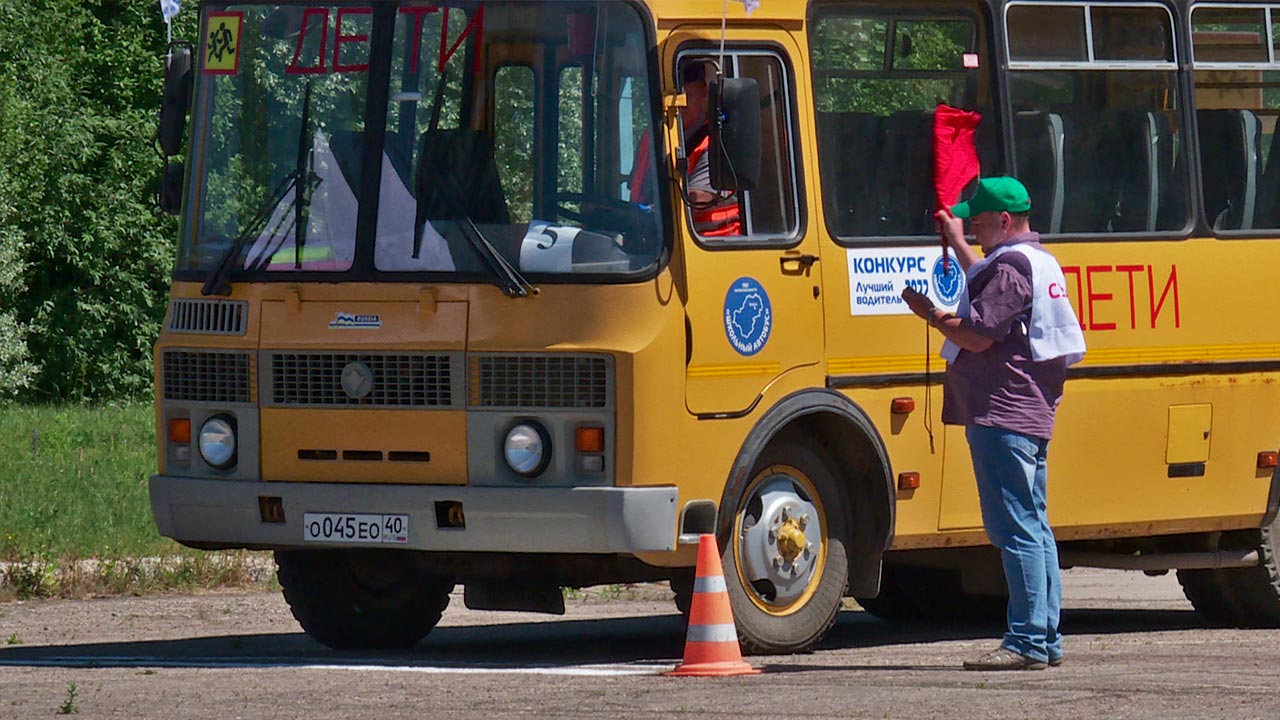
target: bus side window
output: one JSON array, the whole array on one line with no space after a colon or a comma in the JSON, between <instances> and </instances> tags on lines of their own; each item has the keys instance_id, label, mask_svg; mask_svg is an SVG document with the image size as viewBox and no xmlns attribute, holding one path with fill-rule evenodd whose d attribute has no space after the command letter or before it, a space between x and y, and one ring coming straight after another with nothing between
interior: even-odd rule
<instances>
[{"instance_id":1,"label":"bus side window","mask_svg":"<svg viewBox=\"0 0 1280 720\"><path fill-rule=\"evenodd\" d=\"M1033 226L1045 234L1091 234L1180 232L1188 225L1190 203L1184 144L1178 121L1179 96L1171 14L1165 8L1143 5L1025 3L1009 7L1006 17L1010 98L1014 107L1014 173L1025 180L1033 200Z\"/></svg>"},{"instance_id":2,"label":"bus side window","mask_svg":"<svg viewBox=\"0 0 1280 720\"><path fill-rule=\"evenodd\" d=\"M822 4L817 7L810 34L816 105L816 125L825 220L828 231L838 239L895 236L932 236L936 231L932 216L935 209L933 141L935 108L941 103L977 112L987 119L994 115L983 93L988 53L980 52L979 29L975 16L953 10L923 12L923 8L856 7L845 4ZM981 120L974 137L983 174L994 174L1001 166L994 119Z\"/></svg>"},{"instance_id":3,"label":"bus side window","mask_svg":"<svg viewBox=\"0 0 1280 720\"><path fill-rule=\"evenodd\" d=\"M1280 114L1280 62L1272 59L1268 48L1275 44L1275 26L1268 23L1264 7L1197 6L1192 10L1191 31L1197 112L1196 117L1202 174L1202 187L1205 222L1213 233L1249 232L1280 227L1280 144L1276 144L1277 118Z\"/></svg>"}]
</instances>

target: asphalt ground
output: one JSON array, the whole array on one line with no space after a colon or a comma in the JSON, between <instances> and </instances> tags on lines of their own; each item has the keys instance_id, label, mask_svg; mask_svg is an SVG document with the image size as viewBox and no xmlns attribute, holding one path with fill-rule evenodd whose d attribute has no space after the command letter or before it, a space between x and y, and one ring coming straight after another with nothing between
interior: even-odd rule
<instances>
[{"instance_id":1,"label":"asphalt ground","mask_svg":"<svg viewBox=\"0 0 1280 720\"><path fill-rule=\"evenodd\" d=\"M664 585L609 587L570 594L565 616L468 611L456 595L440 626L413 651L402 653L341 653L329 651L302 634L278 593L231 593L0 604L0 718L44 718L63 712L81 717L144 720L203 718L405 719L542 717L575 718L1262 718L1280 718L1280 631L1211 628L1192 611L1172 575L1151 578L1137 573L1080 569L1064 572L1066 665L1042 671L991 673L962 671L960 663L997 645L1000 627L884 623L857 609L845 610L815 653L748 658L761 675L711 679L664 677L682 656L685 629Z\"/></svg>"}]
</instances>

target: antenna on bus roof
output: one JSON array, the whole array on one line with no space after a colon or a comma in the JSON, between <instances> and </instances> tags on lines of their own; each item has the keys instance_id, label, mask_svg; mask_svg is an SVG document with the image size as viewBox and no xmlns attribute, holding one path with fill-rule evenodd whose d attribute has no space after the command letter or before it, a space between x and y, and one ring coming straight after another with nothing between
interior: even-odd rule
<instances>
[{"instance_id":1,"label":"antenna on bus roof","mask_svg":"<svg viewBox=\"0 0 1280 720\"><path fill-rule=\"evenodd\" d=\"M727 16L727 12L728 0L723 0L722 5L721 28L721 32L718 63L717 70L717 82L723 77L724 69ZM743 3L745 14L749 17L760 5L760 0L734 0Z\"/></svg>"},{"instance_id":2,"label":"antenna on bus roof","mask_svg":"<svg viewBox=\"0 0 1280 720\"><path fill-rule=\"evenodd\" d=\"M721 34L717 72L718 79L723 74L725 47L726 28L727 18L727 6L728 0L722 0Z\"/></svg>"}]
</instances>

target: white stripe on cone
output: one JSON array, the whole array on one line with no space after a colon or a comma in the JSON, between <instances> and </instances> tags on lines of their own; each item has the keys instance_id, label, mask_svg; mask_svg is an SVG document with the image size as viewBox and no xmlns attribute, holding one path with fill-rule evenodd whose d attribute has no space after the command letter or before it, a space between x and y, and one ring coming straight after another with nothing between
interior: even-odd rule
<instances>
[{"instance_id":1,"label":"white stripe on cone","mask_svg":"<svg viewBox=\"0 0 1280 720\"><path fill-rule=\"evenodd\" d=\"M735 626L731 623L724 624L698 625L688 625L687 642L737 643L738 639Z\"/></svg>"},{"instance_id":2,"label":"white stripe on cone","mask_svg":"<svg viewBox=\"0 0 1280 720\"><path fill-rule=\"evenodd\" d=\"M724 576L696 577L693 590L696 593L714 593L727 592L726 582Z\"/></svg>"}]
</instances>

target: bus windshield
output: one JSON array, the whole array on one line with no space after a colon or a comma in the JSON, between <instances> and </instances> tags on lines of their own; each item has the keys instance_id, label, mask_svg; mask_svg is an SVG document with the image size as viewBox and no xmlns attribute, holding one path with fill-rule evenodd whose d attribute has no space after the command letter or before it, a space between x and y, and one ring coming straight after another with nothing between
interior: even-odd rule
<instances>
[{"instance_id":1,"label":"bus windshield","mask_svg":"<svg viewBox=\"0 0 1280 720\"><path fill-rule=\"evenodd\" d=\"M660 261L663 232L657 172L634 173L635 166L656 156L646 22L633 5L615 2L552 2L277 5L206 5L201 44L187 229L177 260L177 274L216 274L219 265L230 265L232 279L302 279L311 274L331 282L338 273L361 279L494 280L509 272L539 281L611 281L647 272ZM650 187L639 193L631 188L633 173Z\"/></svg>"}]
</instances>

